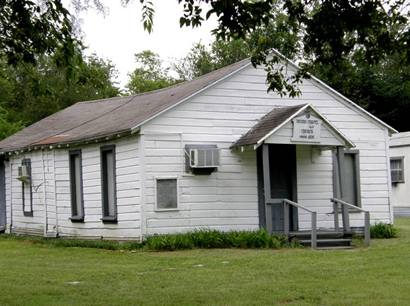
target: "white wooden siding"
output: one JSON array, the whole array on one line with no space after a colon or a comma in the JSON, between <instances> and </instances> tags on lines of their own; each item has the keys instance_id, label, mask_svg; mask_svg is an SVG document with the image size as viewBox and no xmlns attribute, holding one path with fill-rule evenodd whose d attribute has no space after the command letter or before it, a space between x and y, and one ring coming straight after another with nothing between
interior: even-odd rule
<instances>
[{"instance_id":1,"label":"white wooden siding","mask_svg":"<svg viewBox=\"0 0 410 306\"><path fill-rule=\"evenodd\" d=\"M43 180L43 173L42 152L38 151L33 153L9 157L11 158L6 164L6 184L7 216L8 228L10 228L10 222L12 222L12 229L14 233L29 234L43 234L44 230L44 204L43 191L45 187ZM31 161L31 173L32 195L32 204L33 216L24 216L23 209L22 186L22 182L17 180L18 174L18 168L24 158L29 158ZM26 205L30 205L28 200Z\"/></svg>"},{"instance_id":2,"label":"white wooden siding","mask_svg":"<svg viewBox=\"0 0 410 306\"><path fill-rule=\"evenodd\" d=\"M107 143L84 146L74 149L82 149L84 211L85 213L84 223L71 223L71 204L69 168L69 150L63 149L46 151L38 151L20 156L13 157L7 166L7 183L6 187L7 203L10 203L10 196L12 196L13 214L12 218L14 232L42 234L44 230L45 218L43 199L43 164L42 153L44 158L44 169L46 192L47 218L48 233L57 233L61 236L114 239L137 239L141 238L140 199L140 186L138 136L135 136ZM116 144L116 175L118 224L106 224L102 223L100 145ZM33 217L23 217L21 194L21 183L16 179L18 166L23 158L31 158L33 181L34 186L40 186L36 193L33 187ZM9 176L10 162L13 170L13 180ZM7 212L9 221L11 210L8 206ZM13 195L10 194L10 184L12 184Z\"/></svg>"},{"instance_id":3,"label":"white wooden siding","mask_svg":"<svg viewBox=\"0 0 410 306\"><path fill-rule=\"evenodd\" d=\"M259 119L274 107L283 106L291 106L310 103L349 139L353 142L360 151L360 164L362 207L371 211L372 222L379 221L390 222L386 145L387 131L345 102L325 91L312 80L306 80L301 87L302 95L293 99L266 92L265 73L262 69L247 68L145 124L142 128L142 133L164 134L171 133L181 135L171 143L159 142L155 150L151 145L156 138L153 134L145 146L147 165L150 171L146 181L153 181L151 177L163 173L181 176L181 185L185 187L180 190L183 201L181 211L166 213L151 211L147 220L149 233L190 229L202 225L194 220L193 211L201 200L201 216L214 215L214 207L224 210L224 219L210 219L208 225L214 225L216 221L222 222L233 219L237 222L231 225L225 224L224 229L249 228L258 226L256 175L256 154L250 152L240 153L230 151L229 146L252 127ZM332 159L330 151L324 151L313 163L310 154L310 146L298 146L298 199L302 204L320 210L320 227L330 226L332 218L326 215L332 208L329 198L333 197L332 168ZM178 162L185 144L216 144L222 149L221 168L226 170L202 177L185 175L182 161ZM363 226L361 214L352 214L352 226ZM245 207L246 218L237 218L237 214L245 214L234 207ZM234 187L225 189L218 187L231 180ZM302 226L304 226L303 216L300 215Z\"/></svg>"},{"instance_id":4,"label":"white wooden siding","mask_svg":"<svg viewBox=\"0 0 410 306\"><path fill-rule=\"evenodd\" d=\"M234 156L228 148L229 143L220 146L221 166L218 170L210 175L192 175L185 172L185 156L184 148L186 144L193 144L199 141L186 141L184 135L176 133L147 133L142 134L144 138L145 166L145 186L144 195L145 201L144 210L146 229L146 234L151 235L157 233L177 232L191 230L195 228L214 228L223 230L236 229L241 230L258 228L256 175L256 166L254 157L255 151ZM156 211L155 206L155 177L177 176L179 183L179 203L177 211Z\"/></svg>"}]
</instances>

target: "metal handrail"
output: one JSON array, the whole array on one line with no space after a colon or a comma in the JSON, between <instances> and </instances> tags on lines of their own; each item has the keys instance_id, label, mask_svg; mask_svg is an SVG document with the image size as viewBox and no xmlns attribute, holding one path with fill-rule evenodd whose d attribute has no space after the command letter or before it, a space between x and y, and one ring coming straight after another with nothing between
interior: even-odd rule
<instances>
[{"instance_id":1,"label":"metal handrail","mask_svg":"<svg viewBox=\"0 0 410 306\"><path fill-rule=\"evenodd\" d=\"M291 205L304 210L310 213L311 213L315 212L311 210L302 205L287 199L285 199L282 201Z\"/></svg>"},{"instance_id":2,"label":"metal handrail","mask_svg":"<svg viewBox=\"0 0 410 306\"><path fill-rule=\"evenodd\" d=\"M370 244L370 212L361 208L336 198L331 198L330 200L333 204L334 221L335 225L335 230L338 231L339 229L339 204L361 212L364 213L364 242L365 246L369 246ZM344 230L346 230L350 229L349 222L349 215L347 210L343 210L343 224Z\"/></svg>"},{"instance_id":3,"label":"metal handrail","mask_svg":"<svg viewBox=\"0 0 410 306\"><path fill-rule=\"evenodd\" d=\"M289 205L299 208L308 212L311 214L311 247L312 249L316 249L317 245L317 212L311 210L297 203L287 199L283 199L284 211L284 231L286 235L289 235Z\"/></svg>"},{"instance_id":4,"label":"metal handrail","mask_svg":"<svg viewBox=\"0 0 410 306\"><path fill-rule=\"evenodd\" d=\"M357 210L361 212L368 212L368 211L361 208L352 204L346 202L342 200L335 198L333 198L329 199L333 202L336 202L344 205L353 209Z\"/></svg>"}]
</instances>

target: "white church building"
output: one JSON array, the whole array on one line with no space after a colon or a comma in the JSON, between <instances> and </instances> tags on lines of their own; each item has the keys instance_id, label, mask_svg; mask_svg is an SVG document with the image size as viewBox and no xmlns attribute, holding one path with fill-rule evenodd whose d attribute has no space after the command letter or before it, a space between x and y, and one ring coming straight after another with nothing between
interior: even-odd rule
<instances>
[{"instance_id":1,"label":"white church building","mask_svg":"<svg viewBox=\"0 0 410 306\"><path fill-rule=\"evenodd\" d=\"M330 229L347 231L364 229L366 212L370 214L370 222L392 223L389 140L395 130L316 78L306 79L300 87L301 95L295 98L282 97L267 90L264 68L254 68L247 59L189 81L168 88L137 95L77 103L34 124L0 142L0 226L8 233L43 235L47 236L114 239L140 239L155 234L182 232L202 228L224 230L255 230L261 228L288 235L292 232ZM290 62L285 60L289 73L298 69Z\"/></svg>"}]
</instances>

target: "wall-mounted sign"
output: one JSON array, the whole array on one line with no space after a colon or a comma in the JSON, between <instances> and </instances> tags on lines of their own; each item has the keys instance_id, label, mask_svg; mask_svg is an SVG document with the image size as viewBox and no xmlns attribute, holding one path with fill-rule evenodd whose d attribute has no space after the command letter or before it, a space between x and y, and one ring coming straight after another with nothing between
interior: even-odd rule
<instances>
[{"instance_id":1,"label":"wall-mounted sign","mask_svg":"<svg viewBox=\"0 0 410 306\"><path fill-rule=\"evenodd\" d=\"M292 120L293 124L293 134L292 141L303 142L320 143L321 120L308 112L301 116L297 117Z\"/></svg>"}]
</instances>

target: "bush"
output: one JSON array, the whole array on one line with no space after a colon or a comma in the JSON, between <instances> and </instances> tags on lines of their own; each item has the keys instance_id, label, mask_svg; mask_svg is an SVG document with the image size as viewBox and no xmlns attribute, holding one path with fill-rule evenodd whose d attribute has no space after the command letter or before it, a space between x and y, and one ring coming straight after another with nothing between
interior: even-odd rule
<instances>
[{"instance_id":1,"label":"bush","mask_svg":"<svg viewBox=\"0 0 410 306\"><path fill-rule=\"evenodd\" d=\"M301 246L296 242L289 242L286 236L271 235L266 230L250 231L232 231L226 232L208 229L202 229L185 233L175 234L154 235L149 237L143 243L137 242L123 242L104 240L91 240L52 238L33 237L10 235L5 235L1 237L4 239L15 239L27 241L31 243L45 245L53 247L72 247L95 248L110 250L134 250L144 248L148 250L161 251L169 251L200 248L265 248L276 249L288 247L296 247Z\"/></svg>"},{"instance_id":2,"label":"bush","mask_svg":"<svg viewBox=\"0 0 410 306\"><path fill-rule=\"evenodd\" d=\"M398 232L397 228L394 227L394 225L385 223L375 223L377 224L371 226L370 230L371 236L371 238L382 239L396 238L398 236Z\"/></svg>"},{"instance_id":3,"label":"bush","mask_svg":"<svg viewBox=\"0 0 410 306\"><path fill-rule=\"evenodd\" d=\"M192 249L194 246L191 239L189 239L189 236L185 234L167 234L165 235L158 235L149 237L145 242L145 246L150 250L165 251L170 251L188 249Z\"/></svg>"},{"instance_id":4,"label":"bush","mask_svg":"<svg viewBox=\"0 0 410 306\"><path fill-rule=\"evenodd\" d=\"M294 243L290 244L287 238L282 236L271 235L264 230L252 231L235 231L225 232L214 230L202 229L186 233L178 234L168 234L148 237L145 243L145 247L150 250L163 251L168 251L198 248L269 248L276 249L286 247L298 246Z\"/></svg>"}]
</instances>

